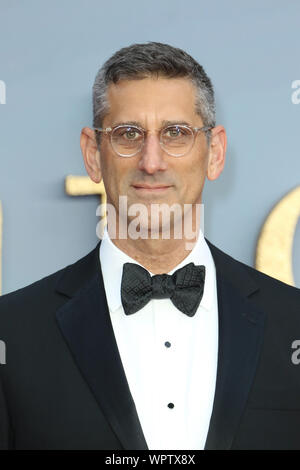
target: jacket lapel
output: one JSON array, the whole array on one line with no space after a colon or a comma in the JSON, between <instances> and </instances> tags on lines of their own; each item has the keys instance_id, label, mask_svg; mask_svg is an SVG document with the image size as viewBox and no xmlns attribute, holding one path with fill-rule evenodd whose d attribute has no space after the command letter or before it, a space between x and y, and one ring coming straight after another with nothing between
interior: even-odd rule
<instances>
[{"instance_id":1,"label":"jacket lapel","mask_svg":"<svg viewBox=\"0 0 300 470\"><path fill-rule=\"evenodd\" d=\"M249 275L243 265L224 253L206 240L213 256L216 265L219 321L219 343L217 377L213 409L205 449L230 449L233 443L254 377L257 365L263 337L263 331L265 315L248 297L260 288Z\"/></svg>"},{"instance_id":2,"label":"jacket lapel","mask_svg":"<svg viewBox=\"0 0 300 470\"><path fill-rule=\"evenodd\" d=\"M56 317L59 326L75 360L111 427L125 449L147 450L147 446L139 420L120 357L111 322L106 299L99 259L99 242L97 246L88 256L65 269L57 287L57 291L71 298L64 305L57 310Z\"/></svg>"}]
</instances>

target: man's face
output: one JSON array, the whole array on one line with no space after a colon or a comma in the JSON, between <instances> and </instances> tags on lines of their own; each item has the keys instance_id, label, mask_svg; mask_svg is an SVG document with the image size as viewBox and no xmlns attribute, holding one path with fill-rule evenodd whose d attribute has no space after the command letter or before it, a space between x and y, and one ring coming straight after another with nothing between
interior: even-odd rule
<instances>
[{"instance_id":1,"label":"man's face","mask_svg":"<svg viewBox=\"0 0 300 470\"><path fill-rule=\"evenodd\" d=\"M195 89L192 83L186 78L147 78L138 80L124 80L116 84L110 85L108 90L109 112L103 120L102 127L113 127L120 124L135 122L141 127L150 131L140 152L132 157L122 157L117 155L111 147L109 135L101 134L100 159L101 172L107 195L107 202L113 204L118 213L119 201L119 196L127 196L128 207L133 204L138 203L146 205L149 212L150 204L179 204L183 210L184 204L192 204L201 203L202 192L206 175L211 179L217 178L210 174L213 158L207 143L205 133L199 132L196 137L192 149L185 155L181 157L170 156L160 147L158 130L164 127L166 121L185 123L192 127L203 127L202 118L195 112ZM164 189L153 189L141 188L142 185L155 186L164 186Z\"/></svg>"}]
</instances>

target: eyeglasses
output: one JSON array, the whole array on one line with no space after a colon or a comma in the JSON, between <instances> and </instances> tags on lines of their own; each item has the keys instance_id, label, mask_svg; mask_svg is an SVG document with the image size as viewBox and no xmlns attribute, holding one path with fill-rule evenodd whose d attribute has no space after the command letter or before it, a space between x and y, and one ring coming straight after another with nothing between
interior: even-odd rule
<instances>
[{"instance_id":1,"label":"eyeglasses","mask_svg":"<svg viewBox=\"0 0 300 470\"><path fill-rule=\"evenodd\" d=\"M95 131L110 135L110 141L113 149L120 157L130 157L135 155L142 150L145 142L145 135L150 132L138 126L123 124L114 127L102 128L94 128ZM175 157L180 157L185 155L192 149L197 133L201 131L206 132L214 128L212 127L206 126L199 128L193 128L187 125L176 124L165 127L159 130L159 141L162 149L168 154Z\"/></svg>"}]
</instances>

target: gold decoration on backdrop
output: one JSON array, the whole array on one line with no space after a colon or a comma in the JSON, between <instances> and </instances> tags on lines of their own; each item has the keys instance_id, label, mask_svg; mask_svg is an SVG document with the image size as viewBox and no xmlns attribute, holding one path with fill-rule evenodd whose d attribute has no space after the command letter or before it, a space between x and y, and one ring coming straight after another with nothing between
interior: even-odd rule
<instances>
[{"instance_id":1,"label":"gold decoration on backdrop","mask_svg":"<svg viewBox=\"0 0 300 470\"><path fill-rule=\"evenodd\" d=\"M97 194L101 195L103 203L106 203L106 194L104 185L102 180L100 183L95 183L87 176L82 176L68 175L65 180L65 189L67 194L74 196L96 195Z\"/></svg>"},{"instance_id":2,"label":"gold decoration on backdrop","mask_svg":"<svg viewBox=\"0 0 300 470\"><path fill-rule=\"evenodd\" d=\"M255 268L260 271L283 282L290 285L295 286L293 275L292 261L293 249L293 241L297 223L300 216L300 185L283 197L272 210L268 216L262 228L257 244Z\"/></svg>"}]
</instances>

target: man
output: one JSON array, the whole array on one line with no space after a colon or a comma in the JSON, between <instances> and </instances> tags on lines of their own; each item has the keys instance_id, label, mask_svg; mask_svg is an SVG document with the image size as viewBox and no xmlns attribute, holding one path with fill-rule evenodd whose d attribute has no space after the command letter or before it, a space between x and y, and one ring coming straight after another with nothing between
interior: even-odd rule
<instances>
[{"instance_id":1,"label":"man","mask_svg":"<svg viewBox=\"0 0 300 470\"><path fill-rule=\"evenodd\" d=\"M215 123L214 93L210 80L201 66L184 51L159 43L133 44L115 53L98 72L93 89L94 128L83 128L80 141L86 169L91 179L97 183L103 179L107 196L107 206L112 208L102 239L93 251L75 263L31 285L2 297L0 301L0 335L7 347L7 363L1 366L0 417L0 447L18 449L300 449L300 367L292 359L294 340L300 337L300 290L265 275L225 254L205 238L197 216L205 179L216 180L225 166L226 136L224 127ZM174 208L164 220L162 212L151 211L156 208ZM135 217L137 207L140 211L137 224Z\"/></svg>"}]
</instances>

